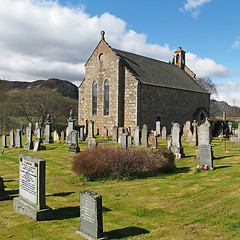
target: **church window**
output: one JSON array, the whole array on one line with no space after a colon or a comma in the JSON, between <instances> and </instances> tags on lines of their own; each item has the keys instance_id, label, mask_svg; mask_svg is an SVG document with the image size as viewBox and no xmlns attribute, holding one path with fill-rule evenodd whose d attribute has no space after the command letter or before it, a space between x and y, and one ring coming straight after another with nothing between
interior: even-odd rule
<instances>
[{"instance_id":1,"label":"church window","mask_svg":"<svg viewBox=\"0 0 240 240\"><path fill-rule=\"evenodd\" d=\"M92 115L97 115L97 82L94 81L92 84Z\"/></svg>"},{"instance_id":2,"label":"church window","mask_svg":"<svg viewBox=\"0 0 240 240\"><path fill-rule=\"evenodd\" d=\"M177 54L176 57L176 63L179 63L179 54Z\"/></svg>"},{"instance_id":3,"label":"church window","mask_svg":"<svg viewBox=\"0 0 240 240\"><path fill-rule=\"evenodd\" d=\"M104 115L109 115L109 80L106 79L104 82Z\"/></svg>"}]
</instances>

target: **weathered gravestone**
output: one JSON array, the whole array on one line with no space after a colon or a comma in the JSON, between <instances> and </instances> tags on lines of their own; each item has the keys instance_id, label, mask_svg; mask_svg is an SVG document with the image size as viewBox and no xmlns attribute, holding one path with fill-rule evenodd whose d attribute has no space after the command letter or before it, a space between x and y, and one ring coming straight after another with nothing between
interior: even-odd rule
<instances>
[{"instance_id":1,"label":"weathered gravestone","mask_svg":"<svg viewBox=\"0 0 240 240\"><path fill-rule=\"evenodd\" d=\"M14 148L15 144L14 134L15 136L13 128L10 132L10 143L9 148Z\"/></svg>"},{"instance_id":2,"label":"weathered gravestone","mask_svg":"<svg viewBox=\"0 0 240 240\"><path fill-rule=\"evenodd\" d=\"M128 135L127 138L128 146L132 145L132 139L131 135Z\"/></svg>"},{"instance_id":3,"label":"weathered gravestone","mask_svg":"<svg viewBox=\"0 0 240 240\"><path fill-rule=\"evenodd\" d=\"M140 130L139 126L136 126L134 130L134 144L135 146L139 146L140 144Z\"/></svg>"},{"instance_id":4,"label":"weathered gravestone","mask_svg":"<svg viewBox=\"0 0 240 240\"><path fill-rule=\"evenodd\" d=\"M197 146L198 145L197 138L197 128L198 124L196 120L194 120L194 122L192 124L193 128L193 132L192 137L190 141L190 145L193 146Z\"/></svg>"},{"instance_id":5,"label":"weathered gravestone","mask_svg":"<svg viewBox=\"0 0 240 240\"><path fill-rule=\"evenodd\" d=\"M33 145L32 134L32 129L30 124L26 129L27 140L26 141L24 147L24 149L30 150L33 149Z\"/></svg>"},{"instance_id":6,"label":"weathered gravestone","mask_svg":"<svg viewBox=\"0 0 240 240\"><path fill-rule=\"evenodd\" d=\"M50 117L49 113L48 115L47 113L47 119L45 123L45 134L44 143L48 144L53 143L53 139L51 133L51 122L52 124Z\"/></svg>"},{"instance_id":7,"label":"weathered gravestone","mask_svg":"<svg viewBox=\"0 0 240 240\"><path fill-rule=\"evenodd\" d=\"M161 125L160 121L157 121L156 124L156 136L160 136L161 134Z\"/></svg>"},{"instance_id":8,"label":"weathered gravestone","mask_svg":"<svg viewBox=\"0 0 240 240\"><path fill-rule=\"evenodd\" d=\"M71 137L70 140L70 146L68 151L70 152L74 152L76 153L80 152L80 149L78 143L78 131L76 130L72 130L70 136Z\"/></svg>"},{"instance_id":9,"label":"weathered gravestone","mask_svg":"<svg viewBox=\"0 0 240 240\"><path fill-rule=\"evenodd\" d=\"M80 193L80 229L75 232L87 239L96 240L103 240L108 238L103 234L103 230L102 209L102 196L96 193L91 191L86 190L81 192Z\"/></svg>"},{"instance_id":10,"label":"weathered gravestone","mask_svg":"<svg viewBox=\"0 0 240 240\"><path fill-rule=\"evenodd\" d=\"M163 140L167 140L167 130L165 126L162 128L162 138Z\"/></svg>"},{"instance_id":11,"label":"weathered gravestone","mask_svg":"<svg viewBox=\"0 0 240 240\"><path fill-rule=\"evenodd\" d=\"M141 145L145 147L148 147L148 129L146 124L144 124L142 128L142 132Z\"/></svg>"},{"instance_id":12,"label":"weathered gravestone","mask_svg":"<svg viewBox=\"0 0 240 240\"><path fill-rule=\"evenodd\" d=\"M98 146L98 143L96 139L97 138L92 138L88 140L88 149L95 148L99 147Z\"/></svg>"},{"instance_id":13,"label":"weathered gravestone","mask_svg":"<svg viewBox=\"0 0 240 240\"><path fill-rule=\"evenodd\" d=\"M153 148L157 148L157 135L156 137L153 133L150 137L151 147Z\"/></svg>"},{"instance_id":14,"label":"weathered gravestone","mask_svg":"<svg viewBox=\"0 0 240 240\"><path fill-rule=\"evenodd\" d=\"M88 120L85 120L84 134L84 138L87 138L88 134Z\"/></svg>"},{"instance_id":15,"label":"weathered gravestone","mask_svg":"<svg viewBox=\"0 0 240 240\"><path fill-rule=\"evenodd\" d=\"M128 140L127 139L128 135L124 133L123 133L120 138L121 142L121 148L124 149L128 149Z\"/></svg>"},{"instance_id":16,"label":"weathered gravestone","mask_svg":"<svg viewBox=\"0 0 240 240\"><path fill-rule=\"evenodd\" d=\"M9 199L9 197L5 191L5 187L6 188L4 184L3 178L1 176L0 178L0 201Z\"/></svg>"},{"instance_id":17,"label":"weathered gravestone","mask_svg":"<svg viewBox=\"0 0 240 240\"><path fill-rule=\"evenodd\" d=\"M2 135L2 144L1 148L7 148L6 141L6 135Z\"/></svg>"},{"instance_id":18,"label":"weathered gravestone","mask_svg":"<svg viewBox=\"0 0 240 240\"><path fill-rule=\"evenodd\" d=\"M121 143L121 136L124 132L125 134L125 129L123 127L119 127L118 130L118 143Z\"/></svg>"},{"instance_id":19,"label":"weathered gravestone","mask_svg":"<svg viewBox=\"0 0 240 240\"><path fill-rule=\"evenodd\" d=\"M92 139L90 138L94 138L94 121L90 120L88 122L88 133L87 140Z\"/></svg>"},{"instance_id":20,"label":"weathered gravestone","mask_svg":"<svg viewBox=\"0 0 240 240\"><path fill-rule=\"evenodd\" d=\"M66 137L66 142L69 143L71 142L71 133L74 129L74 124L76 120L73 116L73 112L74 111L70 110L70 116L68 120L67 119L68 125L68 135Z\"/></svg>"},{"instance_id":21,"label":"weathered gravestone","mask_svg":"<svg viewBox=\"0 0 240 240\"><path fill-rule=\"evenodd\" d=\"M117 143L118 141L118 127L116 126L114 126L112 132L112 142Z\"/></svg>"},{"instance_id":22,"label":"weathered gravestone","mask_svg":"<svg viewBox=\"0 0 240 240\"><path fill-rule=\"evenodd\" d=\"M41 145L43 141L43 135L42 128L39 126L36 131L37 131L37 137L35 141L35 145L34 146L33 151L46 150L46 147Z\"/></svg>"},{"instance_id":23,"label":"weathered gravestone","mask_svg":"<svg viewBox=\"0 0 240 240\"><path fill-rule=\"evenodd\" d=\"M65 134L63 130L61 132L61 141L63 142L65 139Z\"/></svg>"},{"instance_id":24,"label":"weathered gravestone","mask_svg":"<svg viewBox=\"0 0 240 240\"><path fill-rule=\"evenodd\" d=\"M21 130L20 129L16 129L16 141L15 148L22 148L23 147L22 144L22 139Z\"/></svg>"},{"instance_id":25,"label":"weathered gravestone","mask_svg":"<svg viewBox=\"0 0 240 240\"><path fill-rule=\"evenodd\" d=\"M105 126L102 131L102 136L100 136L104 139L108 139L108 130Z\"/></svg>"},{"instance_id":26,"label":"weathered gravestone","mask_svg":"<svg viewBox=\"0 0 240 240\"><path fill-rule=\"evenodd\" d=\"M211 125L208 120L207 118L205 122L205 123L200 125L198 128L198 146L200 162L200 165L207 165L209 169L214 169L213 164L213 155L211 143L211 128L210 130Z\"/></svg>"},{"instance_id":27,"label":"weathered gravestone","mask_svg":"<svg viewBox=\"0 0 240 240\"><path fill-rule=\"evenodd\" d=\"M28 215L28 216L36 221L50 219L52 215L52 209L46 206L45 195L45 171L46 165L45 161L37 157L29 155L24 154L19 156L19 198L14 198L13 202L13 206L16 211L22 214Z\"/></svg>"},{"instance_id":28,"label":"weathered gravestone","mask_svg":"<svg viewBox=\"0 0 240 240\"><path fill-rule=\"evenodd\" d=\"M55 141L59 141L59 135L56 130L55 130L53 134L53 140Z\"/></svg>"},{"instance_id":29,"label":"weathered gravestone","mask_svg":"<svg viewBox=\"0 0 240 240\"><path fill-rule=\"evenodd\" d=\"M81 126L79 130L79 140L80 142L84 141L85 138L84 133L84 126Z\"/></svg>"}]
</instances>

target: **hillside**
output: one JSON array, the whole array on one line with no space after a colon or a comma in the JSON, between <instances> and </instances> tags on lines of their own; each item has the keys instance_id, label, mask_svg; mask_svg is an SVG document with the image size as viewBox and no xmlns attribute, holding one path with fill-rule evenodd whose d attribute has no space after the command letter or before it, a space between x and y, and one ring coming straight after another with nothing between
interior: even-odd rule
<instances>
[{"instance_id":1,"label":"hillside","mask_svg":"<svg viewBox=\"0 0 240 240\"><path fill-rule=\"evenodd\" d=\"M10 93L18 91L18 90L31 89L46 88L55 90L55 91L60 93L65 97L73 98L74 99L78 99L78 87L70 82L69 81L52 78L51 79L45 80L37 80L32 82L28 82L12 81L0 80L0 86L2 90L6 93Z\"/></svg>"}]
</instances>

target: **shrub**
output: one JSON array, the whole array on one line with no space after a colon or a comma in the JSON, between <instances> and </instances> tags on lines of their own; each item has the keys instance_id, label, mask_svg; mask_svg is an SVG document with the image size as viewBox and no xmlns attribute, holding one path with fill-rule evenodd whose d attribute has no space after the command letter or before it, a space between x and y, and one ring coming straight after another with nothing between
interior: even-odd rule
<instances>
[{"instance_id":1,"label":"shrub","mask_svg":"<svg viewBox=\"0 0 240 240\"><path fill-rule=\"evenodd\" d=\"M73 171L79 176L85 176L91 180L104 178L108 177L115 178L126 178L131 179L136 178L140 178L148 176L162 172L169 172L175 170L175 165L174 163L175 159L174 154L167 150L148 151L144 150L123 150L119 148L100 147L98 148L93 148L76 154L73 160L72 167Z\"/></svg>"}]
</instances>

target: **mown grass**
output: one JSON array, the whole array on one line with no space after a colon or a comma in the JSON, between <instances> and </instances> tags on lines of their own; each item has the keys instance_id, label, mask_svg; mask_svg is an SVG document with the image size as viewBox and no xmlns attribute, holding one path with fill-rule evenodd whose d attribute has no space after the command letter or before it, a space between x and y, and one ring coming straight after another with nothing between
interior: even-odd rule
<instances>
[{"instance_id":1,"label":"mown grass","mask_svg":"<svg viewBox=\"0 0 240 240\"><path fill-rule=\"evenodd\" d=\"M197 147L190 147L184 138L183 145L186 158L176 161L177 172L169 174L163 174L143 179L136 179L131 181L115 180L105 180L89 182L84 182L72 172L72 159L74 153L68 153L68 145L62 142L46 145L47 150L37 152L21 149L5 149L4 155L0 155L0 174L5 182L7 192L11 198L18 196L18 162L19 155L24 153L36 156L46 160L46 199L47 205L53 208L53 220L36 222L27 216L16 213L13 209L13 200L0 201L0 239L82 239L76 232L80 225L79 212L79 192L83 190L91 190L103 195L103 210L104 230L111 239L190 239L240 239L240 151L234 151L224 152L224 142L219 139L213 140L214 166L218 168L213 171L196 171L196 167L199 162L193 160ZM114 146L110 140L101 140L100 145L108 144ZM80 146L81 152L88 147L84 141ZM167 146L167 141L159 140L160 147Z\"/></svg>"}]
</instances>

